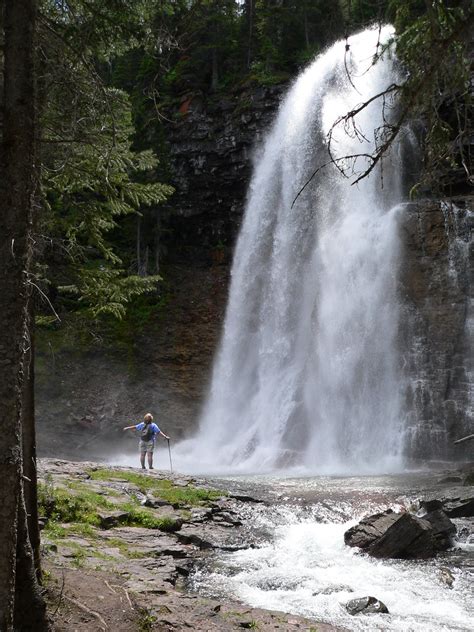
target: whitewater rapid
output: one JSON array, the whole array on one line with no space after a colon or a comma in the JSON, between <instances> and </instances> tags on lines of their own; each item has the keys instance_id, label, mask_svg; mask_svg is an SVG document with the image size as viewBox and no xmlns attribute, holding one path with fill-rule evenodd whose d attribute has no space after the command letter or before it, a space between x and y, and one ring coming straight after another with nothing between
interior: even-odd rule
<instances>
[{"instance_id":1,"label":"whitewater rapid","mask_svg":"<svg viewBox=\"0 0 474 632\"><path fill-rule=\"evenodd\" d=\"M414 503L416 498L436 490L436 473L420 472L404 475L375 477L280 479L276 477L251 477L226 480L231 490L234 484L251 493L270 494L273 499L269 507L261 506L250 509L246 519L254 532L265 534L260 545L233 552L219 552L195 571L190 584L198 593L217 598L234 598L252 606L301 615L355 631L379 630L397 632L467 632L471 630L474 613L474 589L472 579L472 563L474 559L474 540L471 524L456 520L460 536L453 549L433 560L378 560L344 544L344 532L366 515L384 510L389 506L398 511ZM349 600L373 595L387 606L390 614L349 615L345 607ZM442 580L447 568L454 581L451 588Z\"/></svg>"}]
</instances>

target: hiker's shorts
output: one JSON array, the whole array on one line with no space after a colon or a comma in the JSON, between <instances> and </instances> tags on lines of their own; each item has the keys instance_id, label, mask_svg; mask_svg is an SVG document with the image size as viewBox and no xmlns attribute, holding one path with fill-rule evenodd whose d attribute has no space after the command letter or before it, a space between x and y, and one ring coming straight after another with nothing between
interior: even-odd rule
<instances>
[{"instance_id":1,"label":"hiker's shorts","mask_svg":"<svg viewBox=\"0 0 474 632\"><path fill-rule=\"evenodd\" d=\"M155 441L151 440L147 442L142 440L139 441L139 446L140 452L141 454L148 453L153 453L154 447L154 442Z\"/></svg>"}]
</instances>

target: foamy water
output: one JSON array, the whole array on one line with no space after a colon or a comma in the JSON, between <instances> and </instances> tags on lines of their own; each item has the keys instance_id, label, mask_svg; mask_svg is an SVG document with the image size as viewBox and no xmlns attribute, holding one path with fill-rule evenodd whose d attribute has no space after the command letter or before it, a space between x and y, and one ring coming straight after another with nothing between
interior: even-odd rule
<instances>
[{"instance_id":1,"label":"foamy water","mask_svg":"<svg viewBox=\"0 0 474 632\"><path fill-rule=\"evenodd\" d=\"M305 616L355 630L391 630L400 632L471 631L474 618L474 598L472 568L474 557L474 537L457 545L458 552L448 552L432 561L377 560L344 544L344 532L363 516L392 506L395 510L413 498L408 479L371 478L363 479L320 479L294 480L273 480L271 486L279 498L269 509L256 508L248 518L254 529L272 533L267 543L259 547L230 553L219 553L210 565L194 574L192 585L198 592L219 597L233 597L251 605ZM373 595L387 606L390 614L350 616L344 606L350 599ZM306 502L301 506L279 504L288 493L292 498L301 494ZM442 580L442 569L449 568L455 579L451 590ZM428 476L418 474L418 484L429 484ZM317 493L313 503L308 506L308 492ZM398 485L402 493L397 502L388 502L395 497ZM348 513L355 517L347 521ZM254 481L254 489L260 485Z\"/></svg>"}]
</instances>

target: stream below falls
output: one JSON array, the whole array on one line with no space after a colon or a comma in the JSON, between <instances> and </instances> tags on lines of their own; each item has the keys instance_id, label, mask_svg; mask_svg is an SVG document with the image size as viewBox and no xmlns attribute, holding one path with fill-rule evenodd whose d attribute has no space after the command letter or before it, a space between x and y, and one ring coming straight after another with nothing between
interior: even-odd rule
<instances>
[{"instance_id":1,"label":"stream below falls","mask_svg":"<svg viewBox=\"0 0 474 632\"><path fill-rule=\"evenodd\" d=\"M344 532L364 516L391 507L395 510L403 508L414 509L417 499L451 495L451 491L439 486L440 473L414 472L408 474L356 477L329 477L285 478L270 476L222 477L211 480L213 485L237 493L251 494L268 502L246 507L245 521L256 544L237 551L220 553L208 560L191 576L190 587L202 594L216 598L235 598L250 605L302 615L352 630L393 630L406 632L465 631L474 629L474 536L472 519L454 519L458 530L455 547L432 560L378 560L344 545ZM379 599L388 607L389 614L349 616L344 606L348 600L371 595ZM451 589L443 580L448 568L454 579Z\"/></svg>"}]
</instances>

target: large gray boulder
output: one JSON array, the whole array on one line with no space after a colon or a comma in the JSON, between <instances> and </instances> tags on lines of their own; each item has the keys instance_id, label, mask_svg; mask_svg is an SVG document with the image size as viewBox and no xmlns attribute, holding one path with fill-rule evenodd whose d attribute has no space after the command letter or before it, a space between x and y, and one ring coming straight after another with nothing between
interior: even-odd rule
<instances>
[{"instance_id":1,"label":"large gray boulder","mask_svg":"<svg viewBox=\"0 0 474 632\"><path fill-rule=\"evenodd\" d=\"M409 513L396 513L391 510L364 518L361 522L344 533L344 540L347 545L358 547L375 557L382 558L423 559L433 557L439 551L445 550L451 546L451 539L457 528L441 510L434 511L421 518Z\"/></svg>"}]
</instances>

